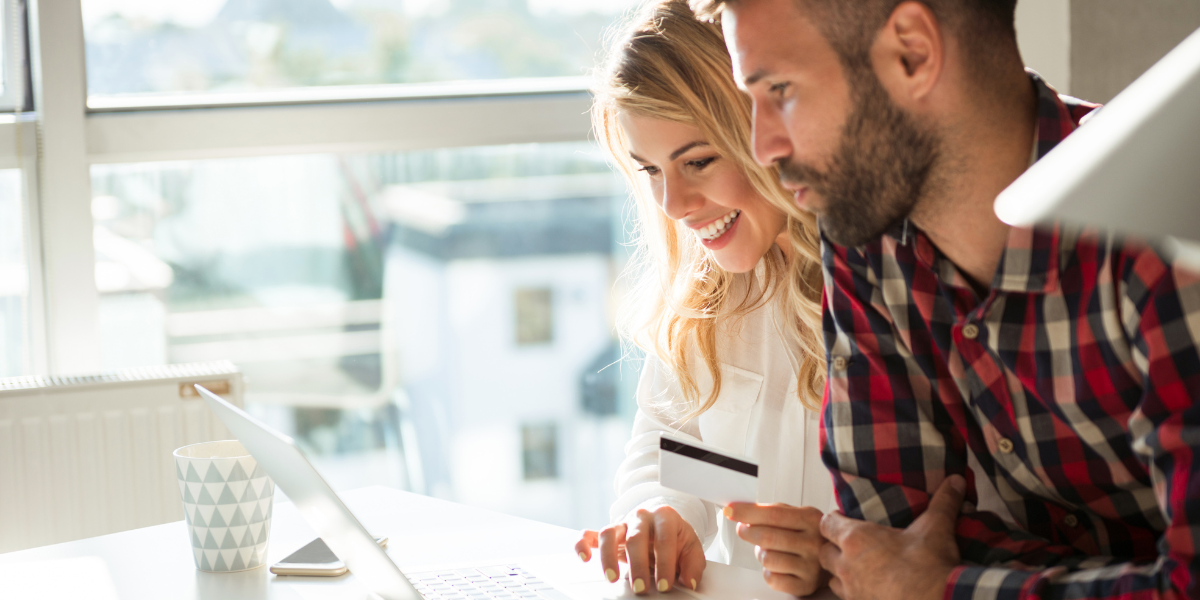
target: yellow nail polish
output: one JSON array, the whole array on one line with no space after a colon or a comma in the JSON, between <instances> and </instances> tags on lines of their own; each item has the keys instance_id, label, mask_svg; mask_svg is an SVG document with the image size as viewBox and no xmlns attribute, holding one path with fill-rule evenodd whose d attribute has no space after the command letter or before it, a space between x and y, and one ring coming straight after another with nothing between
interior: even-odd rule
<instances>
[{"instance_id":1,"label":"yellow nail polish","mask_svg":"<svg viewBox=\"0 0 1200 600\"><path fill-rule=\"evenodd\" d=\"M733 511L731 507L728 506L724 507L723 512L724 516L728 519L732 519L733 513Z\"/></svg>"},{"instance_id":2,"label":"yellow nail polish","mask_svg":"<svg viewBox=\"0 0 1200 600\"><path fill-rule=\"evenodd\" d=\"M612 568L607 569L605 573L607 578L610 582L615 582L618 576L616 572Z\"/></svg>"},{"instance_id":3,"label":"yellow nail polish","mask_svg":"<svg viewBox=\"0 0 1200 600\"><path fill-rule=\"evenodd\" d=\"M691 586L694 591L697 589L697 582L694 578L692 579L691 580Z\"/></svg>"},{"instance_id":4,"label":"yellow nail polish","mask_svg":"<svg viewBox=\"0 0 1200 600\"><path fill-rule=\"evenodd\" d=\"M639 594L645 591L646 587L644 582L640 577L634 581L633 586L635 593Z\"/></svg>"},{"instance_id":5,"label":"yellow nail polish","mask_svg":"<svg viewBox=\"0 0 1200 600\"><path fill-rule=\"evenodd\" d=\"M583 562L587 562L588 561L588 557L587 556L584 552L579 552L579 556Z\"/></svg>"},{"instance_id":6,"label":"yellow nail polish","mask_svg":"<svg viewBox=\"0 0 1200 600\"><path fill-rule=\"evenodd\" d=\"M666 579L661 579L658 583L657 588L659 592L666 592L669 588L669 583Z\"/></svg>"}]
</instances>

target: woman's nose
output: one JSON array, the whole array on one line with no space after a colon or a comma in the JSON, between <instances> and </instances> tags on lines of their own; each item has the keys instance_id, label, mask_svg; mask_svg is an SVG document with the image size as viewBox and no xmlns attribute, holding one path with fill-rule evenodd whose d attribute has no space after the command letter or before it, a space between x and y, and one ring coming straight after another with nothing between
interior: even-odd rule
<instances>
[{"instance_id":1,"label":"woman's nose","mask_svg":"<svg viewBox=\"0 0 1200 600\"><path fill-rule=\"evenodd\" d=\"M663 178L662 191L662 209L667 216L674 220L680 220L703 203L702 199L681 176L667 175Z\"/></svg>"}]
</instances>

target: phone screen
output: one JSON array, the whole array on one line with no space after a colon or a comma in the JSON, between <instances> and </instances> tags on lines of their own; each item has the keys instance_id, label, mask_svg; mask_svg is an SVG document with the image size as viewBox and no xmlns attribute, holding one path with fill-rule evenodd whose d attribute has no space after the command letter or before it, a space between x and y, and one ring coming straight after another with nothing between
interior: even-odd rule
<instances>
[{"instance_id":1,"label":"phone screen","mask_svg":"<svg viewBox=\"0 0 1200 600\"><path fill-rule=\"evenodd\" d=\"M277 563L275 565L324 565L341 564L340 559L328 547L321 538L317 538L308 544ZM381 537L375 537L376 542L385 547L388 539Z\"/></svg>"},{"instance_id":2,"label":"phone screen","mask_svg":"<svg viewBox=\"0 0 1200 600\"><path fill-rule=\"evenodd\" d=\"M328 547L321 538L317 538L308 544L282 560L279 564L326 564L340 562L340 559Z\"/></svg>"}]
</instances>

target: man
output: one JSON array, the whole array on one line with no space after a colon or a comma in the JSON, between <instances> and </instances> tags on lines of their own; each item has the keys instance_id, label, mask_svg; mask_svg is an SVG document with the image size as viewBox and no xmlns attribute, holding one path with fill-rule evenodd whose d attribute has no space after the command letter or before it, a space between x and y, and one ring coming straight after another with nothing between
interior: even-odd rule
<instances>
[{"instance_id":1,"label":"man","mask_svg":"<svg viewBox=\"0 0 1200 600\"><path fill-rule=\"evenodd\" d=\"M1200 280L1145 244L1096 231L1059 225L1030 229L1009 228L995 217L992 206L998 193L1075 128L1094 105L1060 96L1022 65L1013 28L1015 0L695 0L700 14L720 17L738 79L755 104L754 147L759 162L776 165L799 205L818 214L823 232L829 379L824 415L824 460L832 471L841 511L816 521L783 508L733 504L725 513L741 523L738 534L755 543L771 586L797 594L809 593L828 577L833 590L845 599L914 599L1199 597L1200 465L1193 457L1200 448L1200 369Z\"/></svg>"}]
</instances>

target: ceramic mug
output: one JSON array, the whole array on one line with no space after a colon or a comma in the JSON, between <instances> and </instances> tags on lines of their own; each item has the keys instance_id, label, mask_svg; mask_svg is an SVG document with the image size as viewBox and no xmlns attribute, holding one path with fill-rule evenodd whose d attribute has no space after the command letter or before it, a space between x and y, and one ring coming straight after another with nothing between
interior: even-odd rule
<instances>
[{"instance_id":1,"label":"ceramic mug","mask_svg":"<svg viewBox=\"0 0 1200 600\"><path fill-rule=\"evenodd\" d=\"M177 449L174 454L180 492L195 562L199 570L209 572L234 572L260 567L266 562L275 484L237 439L194 444Z\"/></svg>"}]
</instances>

